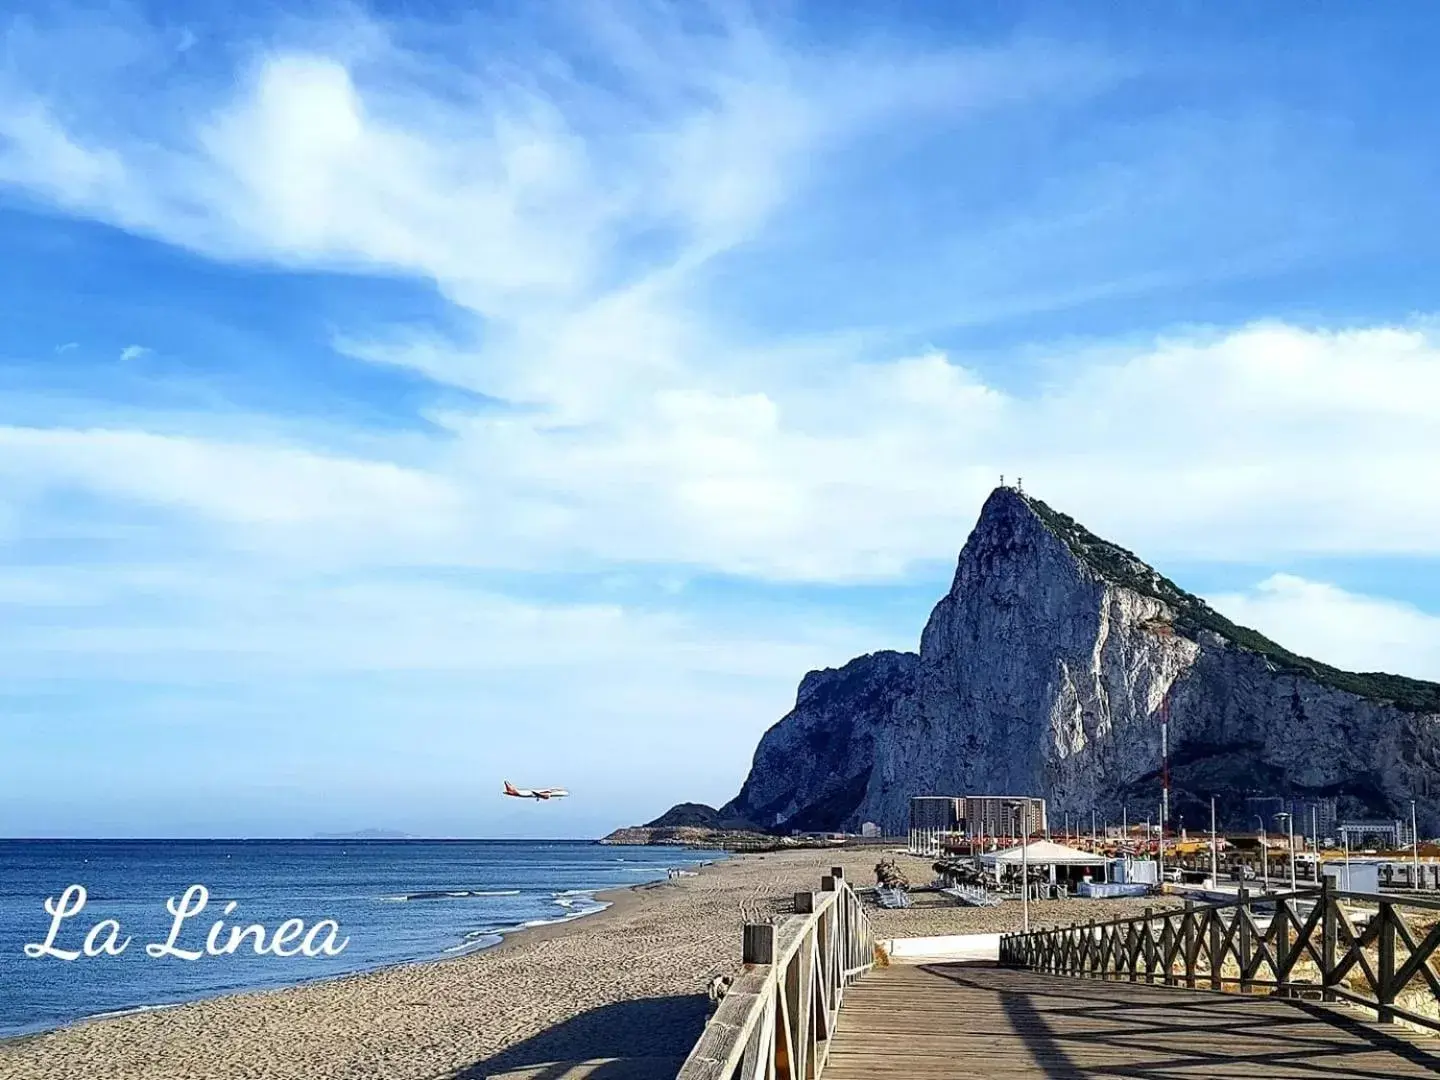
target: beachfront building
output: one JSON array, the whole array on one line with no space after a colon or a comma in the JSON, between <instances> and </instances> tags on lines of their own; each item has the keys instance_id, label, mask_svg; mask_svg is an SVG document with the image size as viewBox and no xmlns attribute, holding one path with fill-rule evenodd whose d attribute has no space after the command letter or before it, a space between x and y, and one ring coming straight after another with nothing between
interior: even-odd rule
<instances>
[{"instance_id":1,"label":"beachfront building","mask_svg":"<svg viewBox=\"0 0 1440 1080\"><path fill-rule=\"evenodd\" d=\"M1044 840L1034 840L1011 848L981 855L978 863L999 876L1005 871L1013 875L1023 868L1031 877L1026 886L1032 890L1031 897L1040 898L1046 895L1041 886L1048 883L1050 896L1071 892L1079 888L1107 882L1111 859Z\"/></svg>"},{"instance_id":2,"label":"beachfront building","mask_svg":"<svg viewBox=\"0 0 1440 1080\"><path fill-rule=\"evenodd\" d=\"M1029 836L1043 835L1047 829L1046 802L1043 798L1029 796L980 795L963 797L962 827L970 838L988 837L1013 839Z\"/></svg>"},{"instance_id":3,"label":"beachfront building","mask_svg":"<svg viewBox=\"0 0 1440 1080\"><path fill-rule=\"evenodd\" d=\"M914 796L910 801L910 850L920 854L937 854L945 841L964 837L969 841L1006 839L1012 841L1022 837L1044 835L1047 830L1046 801L1042 797L993 795L947 796Z\"/></svg>"},{"instance_id":4,"label":"beachfront building","mask_svg":"<svg viewBox=\"0 0 1440 1080\"><path fill-rule=\"evenodd\" d=\"M951 796L915 796L910 799L909 828L909 849L917 854L932 855L938 853L940 844L944 839L957 835L960 829L962 799Z\"/></svg>"}]
</instances>

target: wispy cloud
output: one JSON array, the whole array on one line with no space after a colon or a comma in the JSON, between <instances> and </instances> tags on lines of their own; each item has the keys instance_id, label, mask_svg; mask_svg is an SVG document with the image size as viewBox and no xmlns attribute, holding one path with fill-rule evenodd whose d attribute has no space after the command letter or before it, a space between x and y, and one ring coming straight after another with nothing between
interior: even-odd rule
<instances>
[{"instance_id":1,"label":"wispy cloud","mask_svg":"<svg viewBox=\"0 0 1440 1080\"><path fill-rule=\"evenodd\" d=\"M1211 603L1237 622L1257 628L1297 652L1357 671L1402 671L1412 676L1440 681L1440 617L1399 601L1354 593L1332 585L1289 574L1277 574L1258 584L1252 591L1212 597Z\"/></svg>"},{"instance_id":2,"label":"wispy cloud","mask_svg":"<svg viewBox=\"0 0 1440 1080\"><path fill-rule=\"evenodd\" d=\"M152 351L146 347L135 344L124 346L121 351L119 357L122 362L129 362L140 358L150 353Z\"/></svg>"},{"instance_id":3,"label":"wispy cloud","mask_svg":"<svg viewBox=\"0 0 1440 1080\"><path fill-rule=\"evenodd\" d=\"M782 371L733 380L676 365L634 382L602 413L587 395L564 425L548 409L442 413L432 417L446 434L431 442L376 440L371 460L301 447L116 430L0 429L11 499L43 498L50 489L75 486L233 528L229 542L330 557L532 570L561 563L649 562L776 579L839 581L892 577L919 563L951 556L997 474L1023 475L1031 489L1113 536L1158 557L1253 558L1304 554L1439 553L1440 497L1425 480L1428 462L1440 458L1440 434L1424 420L1440 407L1440 347L1420 328L1330 332L1262 323L1230 334L1165 341L1091 359L1033 396L1003 391L938 352L877 363L835 354L822 380L795 381ZM435 374L466 359L432 352L419 359Z\"/></svg>"}]
</instances>

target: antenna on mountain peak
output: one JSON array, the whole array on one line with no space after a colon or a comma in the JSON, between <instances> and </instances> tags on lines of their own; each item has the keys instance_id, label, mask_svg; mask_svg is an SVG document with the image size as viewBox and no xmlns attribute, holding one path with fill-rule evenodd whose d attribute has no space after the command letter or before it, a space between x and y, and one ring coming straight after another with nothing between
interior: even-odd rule
<instances>
[{"instance_id":1,"label":"antenna on mountain peak","mask_svg":"<svg viewBox=\"0 0 1440 1080\"><path fill-rule=\"evenodd\" d=\"M1000 474L1000 487L1003 488L1005 487L1005 479L1004 474Z\"/></svg>"},{"instance_id":2,"label":"antenna on mountain peak","mask_svg":"<svg viewBox=\"0 0 1440 1080\"><path fill-rule=\"evenodd\" d=\"M1017 477L1017 481L1016 488L1017 492L1023 493L1023 478Z\"/></svg>"}]
</instances>

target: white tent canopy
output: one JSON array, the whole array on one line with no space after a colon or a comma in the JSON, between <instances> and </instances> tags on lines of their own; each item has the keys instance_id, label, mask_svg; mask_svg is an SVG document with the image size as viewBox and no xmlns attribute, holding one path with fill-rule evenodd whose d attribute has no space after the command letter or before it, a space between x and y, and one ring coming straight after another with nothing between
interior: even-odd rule
<instances>
[{"instance_id":1,"label":"white tent canopy","mask_svg":"<svg viewBox=\"0 0 1440 1080\"><path fill-rule=\"evenodd\" d=\"M1105 866L1108 861L1105 857L1092 854L1048 841L1038 840L1023 846L1024 850L1022 859L1022 846L980 855L981 863L988 866L1005 865L1019 866L1023 861L1033 866L1055 865L1066 866Z\"/></svg>"}]
</instances>

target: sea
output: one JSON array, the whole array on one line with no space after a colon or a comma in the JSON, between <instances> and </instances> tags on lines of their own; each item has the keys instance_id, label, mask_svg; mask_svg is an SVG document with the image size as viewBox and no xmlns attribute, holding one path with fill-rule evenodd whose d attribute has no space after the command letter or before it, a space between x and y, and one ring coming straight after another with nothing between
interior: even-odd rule
<instances>
[{"instance_id":1,"label":"sea","mask_svg":"<svg viewBox=\"0 0 1440 1080\"><path fill-rule=\"evenodd\" d=\"M584 917L608 906L595 895L598 891L660 880L725 854L668 847L615 847L584 841L274 840L0 840L0 1038L37 1032L88 1017L164 1006L226 993L284 986L385 966L444 958L492 946L513 930ZM301 919L307 931L323 919L338 923L334 944L350 939L338 955L257 956L252 933L229 955L203 955L197 960L147 955L146 944L166 942L174 919L166 904L197 883L209 891L207 907L184 922L175 947L203 952L210 927L218 918L226 924L215 940L225 943L232 927L262 924L268 941L286 919ZM53 947L80 951L87 933L101 920L114 919L131 942L122 953L66 960L49 955L29 956L24 946L44 944L52 919L43 905L78 884L87 892L84 909L63 920ZM96 947L106 941L108 927L95 934ZM316 947L325 939L323 929L311 941Z\"/></svg>"}]
</instances>

